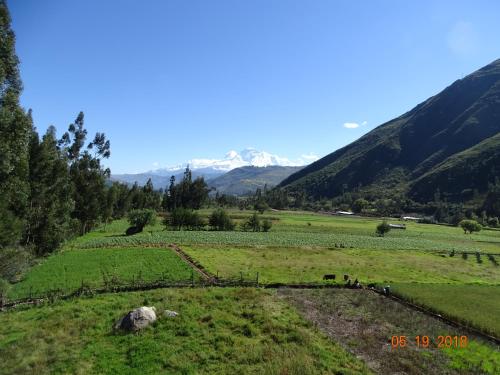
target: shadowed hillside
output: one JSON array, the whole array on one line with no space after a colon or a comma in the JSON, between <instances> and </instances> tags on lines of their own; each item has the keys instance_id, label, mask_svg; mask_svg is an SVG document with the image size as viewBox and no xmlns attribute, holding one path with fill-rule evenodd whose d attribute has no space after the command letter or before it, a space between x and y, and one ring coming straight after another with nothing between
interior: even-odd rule
<instances>
[{"instance_id":1,"label":"shadowed hillside","mask_svg":"<svg viewBox=\"0 0 500 375\"><path fill-rule=\"evenodd\" d=\"M346 189L358 188L369 191L377 190L392 193L391 188L403 192L409 192L416 201L427 201L439 187L443 197L458 200L463 190L473 188L483 193L499 174L497 157L493 156L499 145L500 119L500 59L460 80L455 82L440 93L430 98L403 115L380 126L354 142L332 153L285 179L280 185L291 192L304 191L313 198L338 196ZM459 165L467 165L469 157L485 171L478 180L471 182L470 175L461 173Z\"/></svg>"}]
</instances>

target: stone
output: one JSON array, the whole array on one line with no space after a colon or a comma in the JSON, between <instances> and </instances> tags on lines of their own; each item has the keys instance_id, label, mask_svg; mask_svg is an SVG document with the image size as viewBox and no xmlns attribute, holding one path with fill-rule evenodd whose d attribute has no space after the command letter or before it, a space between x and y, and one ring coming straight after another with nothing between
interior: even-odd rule
<instances>
[{"instance_id":1,"label":"stone","mask_svg":"<svg viewBox=\"0 0 500 375\"><path fill-rule=\"evenodd\" d=\"M167 317L174 317L178 316L178 313L174 311L169 310L165 310L164 312L164 316Z\"/></svg>"},{"instance_id":2,"label":"stone","mask_svg":"<svg viewBox=\"0 0 500 375\"><path fill-rule=\"evenodd\" d=\"M122 329L126 331L133 332L138 331L146 327L150 324L156 321L157 317L156 316L155 307L142 306L133 310L128 313L116 324L115 329Z\"/></svg>"}]
</instances>

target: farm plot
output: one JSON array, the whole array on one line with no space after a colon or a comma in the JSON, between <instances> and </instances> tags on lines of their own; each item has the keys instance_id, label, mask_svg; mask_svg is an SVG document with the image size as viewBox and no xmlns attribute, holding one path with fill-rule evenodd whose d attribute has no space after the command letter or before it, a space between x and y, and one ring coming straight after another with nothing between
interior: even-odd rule
<instances>
[{"instance_id":1,"label":"farm plot","mask_svg":"<svg viewBox=\"0 0 500 375\"><path fill-rule=\"evenodd\" d=\"M476 327L497 337L500 337L500 285L459 285L437 284L398 284L392 285L394 292L417 304L422 305L457 320Z\"/></svg>"},{"instance_id":2,"label":"farm plot","mask_svg":"<svg viewBox=\"0 0 500 375\"><path fill-rule=\"evenodd\" d=\"M200 289L166 289L152 291L102 295L94 298L72 300L24 310L12 310L0 314L0 374L79 374L226 374L366 374L370 372L361 361L330 340L286 303L276 297L275 292L254 289L204 288ZM123 334L112 330L116 320L133 308L143 305L155 306L160 316L159 320L138 334ZM164 309L176 310L180 315L174 318L160 317Z\"/></svg>"},{"instance_id":3,"label":"farm plot","mask_svg":"<svg viewBox=\"0 0 500 375\"><path fill-rule=\"evenodd\" d=\"M191 268L184 262L169 248L114 248L107 249L69 250L57 253L47 258L40 264L32 268L23 280L13 285L9 295L11 299L27 297L31 293L36 296L50 290L59 289L70 292L79 288L83 283L93 287L101 287L106 279L112 279L114 283L130 282L139 278L145 281L152 281L160 279L175 281L189 280L192 274Z\"/></svg>"},{"instance_id":4,"label":"farm plot","mask_svg":"<svg viewBox=\"0 0 500 375\"><path fill-rule=\"evenodd\" d=\"M296 306L303 316L317 324L327 334L366 362L371 369L380 374L404 373L409 375L432 374L500 374L500 353L497 347L490 343L446 324L438 320L369 291L358 291L342 289L316 290L302 290L280 289L278 293L283 298ZM468 336L466 347L438 347L440 336ZM408 345L398 348L392 348L392 336L406 336ZM417 346L416 336L428 336L429 347Z\"/></svg>"},{"instance_id":5,"label":"farm plot","mask_svg":"<svg viewBox=\"0 0 500 375\"><path fill-rule=\"evenodd\" d=\"M349 274L352 279L356 278L365 283L373 282L382 283L405 282L434 283L475 283L496 284L500 283L500 268L489 262L478 263L472 259L465 260L460 257L452 257L421 251L396 252L388 250L344 249L312 248L244 247L192 245L182 247L186 252L214 274L218 273L220 277L241 277L241 272L245 278L255 278L258 271L260 281L264 283L287 283L320 282L324 274L336 274L338 279L345 274Z\"/></svg>"}]
</instances>

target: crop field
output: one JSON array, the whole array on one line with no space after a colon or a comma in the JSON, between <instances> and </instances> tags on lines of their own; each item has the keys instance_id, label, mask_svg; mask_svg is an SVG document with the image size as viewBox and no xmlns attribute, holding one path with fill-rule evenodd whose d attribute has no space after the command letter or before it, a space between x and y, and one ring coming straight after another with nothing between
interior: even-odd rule
<instances>
[{"instance_id":1,"label":"crop field","mask_svg":"<svg viewBox=\"0 0 500 375\"><path fill-rule=\"evenodd\" d=\"M379 283L408 282L431 283L473 283L500 284L500 268L489 262L478 263L472 259L465 260L457 256L451 257L423 251L395 252L390 250L301 248L241 247L192 245L182 247L189 255L204 265L207 270L214 274L218 273L220 277L239 277L241 271L245 277L252 278L259 272L259 280L264 283L275 282L287 283L320 282L324 274L336 274L339 281L344 274L348 274L352 279L357 278L364 283L374 282Z\"/></svg>"},{"instance_id":2,"label":"crop field","mask_svg":"<svg viewBox=\"0 0 500 375\"><path fill-rule=\"evenodd\" d=\"M0 313L0 374L152 374L320 374L324 373L365 374L370 372L363 363L327 337L282 300L278 299L275 292L254 289L206 288L202 289L166 289L153 291L103 295L93 298L85 298L16 311L16 310ZM131 309L142 305L155 306L160 316L159 320L138 334L122 334L113 330L114 323ZM176 310L180 315L174 318L160 317L163 309Z\"/></svg>"},{"instance_id":3,"label":"crop field","mask_svg":"<svg viewBox=\"0 0 500 375\"><path fill-rule=\"evenodd\" d=\"M370 364L370 368L381 374L405 373L409 375L432 374L490 374L495 375L500 373L500 353L496 345L393 301L369 291L360 291L340 289L318 290L303 290L279 289L278 294L297 308L303 316L315 323L333 339ZM467 336L467 346L443 346L439 347L439 335L444 336ZM392 336L405 336L408 344L404 347L392 347ZM428 336L429 346L417 345L416 336Z\"/></svg>"},{"instance_id":4,"label":"crop field","mask_svg":"<svg viewBox=\"0 0 500 375\"><path fill-rule=\"evenodd\" d=\"M413 302L430 308L438 312L445 313L455 319L474 326L497 337L500 337L500 285L493 286L481 285L459 285L437 284L422 285L420 284L395 284L393 287L394 292L405 297Z\"/></svg>"},{"instance_id":5,"label":"crop field","mask_svg":"<svg viewBox=\"0 0 500 375\"><path fill-rule=\"evenodd\" d=\"M56 253L34 267L21 282L14 284L9 294L9 298L18 298L27 297L31 293L35 296L49 290L60 289L71 292L79 288L83 283L90 286L97 287L102 286L106 278L111 279L116 283L125 282L140 279L144 281L152 281L162 279L173 281L190 280L192 272L191 268L184 262L169 248L113 248L105 249L69 250Z\"/></svg>"},{"instance_id":6,"label":"crop field","mask_svg":"<svg viewBox=\"0 0 500 375\"><path fill-rule=\"evenodd\" d=\"M438 225L406 223L407 230L393 230L385 237L375 236L375 227L382 220L369 218L348 218L314 214L282 212L262 215L274 222L270 233L196 231L166 231L160 224L147 228L144 233L129 237L123 236L128 224L122 220L114 223L106 228L75 240L69 245L78 248L92 248L122 246L162 245L173 243L182 245L199 244L216 245L294 247L339 247L390 250L419 250L445 252L458 251L496 253L500 254L500 231L488 230L465 236L460 228ZM237 222L250 215L250 212L233 211L232 216ZM399 223L397 219L389 221Z\"/></svg>"}]
</instances>

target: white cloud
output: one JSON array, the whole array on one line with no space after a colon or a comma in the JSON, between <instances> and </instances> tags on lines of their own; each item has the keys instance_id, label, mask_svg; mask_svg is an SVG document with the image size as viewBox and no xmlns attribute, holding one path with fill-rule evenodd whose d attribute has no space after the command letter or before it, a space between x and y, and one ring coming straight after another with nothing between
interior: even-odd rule
<instances>
[{"instance_id":1,"label":"white cloud","mask_svg":"<svg viewBox=\"0 0 500 375\"><path fill-rule=\"evenodd\" d=\"M358 123L348 122L343 124L343 127L349 129L355 129L359 127L360 125Z\"/></svg>"},{"instance_id":2,"label":"white cloud","mask_svg":"<svg viewBox=\"0 0 500 375\"><path fill-rule=\"evenodd\" d=\"M361 124L361 126L365 126L369 123L367 121L363 121Z\"/></svg>"},{"instance_id":3,"label":"white cloud","mask_svg":"<svg viewBox=\"0 0 500 375\"><path fill-rule=\"evenodd\" d=\"M154 162L152 163L153 167L157 168L158 166L159 168L159 162Z\"/></svg>"},{"instance_id":4,"label":"white cloud","mask_svg":"<svg viewBox=\"0 0 500 375\"><path fill-rule=\"evenodd\" d=\"M458 55L466 56L472 54L476 52L478 48L478 36L473 26L470 22L459 21L453 25L447 36L447 43L452 52Z\"/></svg>"}]
</instances>

